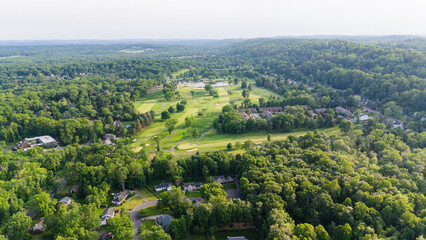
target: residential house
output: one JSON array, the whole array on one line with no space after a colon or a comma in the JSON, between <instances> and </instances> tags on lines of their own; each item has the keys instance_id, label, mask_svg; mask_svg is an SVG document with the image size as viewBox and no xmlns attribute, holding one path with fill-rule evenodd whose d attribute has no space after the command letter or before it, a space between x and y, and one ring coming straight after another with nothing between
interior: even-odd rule
<instances>
[{"instance_id":1,"label":"residential house","mask_svg":"<svg viewBox=\"0 0 426 240\"><path fill-rule=\"evenodd\" d=\"M193 182L189 183L184 183L183 185L184 191L188 191L190 192L194 191L199 190L202 185L203 187L203 183L196 183Z\"/></svg>"},{"instance_id":2,"label":"residential house","mask_svg":"<svg viewBox=\"0 0 426 240\"><path fill-rule=\"evenodd\" d=\"M369 118L370 117L366 114L361 114L359 118L360 121L367 121Z\"/></svg>"},{"instance_id":3,"label":"residential house","mask_svg":"<svg viewBox=\"0 0 426 240\"><path fill-rule=\"evenodd\" d=\"M228 177L224 177L223 175L221 176L215 176L213 177L215 182L222 183L233 182L234 180L233 178L229 176Z\"/></svg>"},{"instance_id":4,"label":"residential house","mask_svg":"<svg viewBox=\"0 0 426 240\"><path fill-rule=\"evenodd\" d=\"M63 198L59 201L59 202L67 206L71 204L72 200L70 197L65 197Z\"/></svg>"},{"instance_id":5,"label":"residential house","mask_svg":"<svg viewBox=\"0 0 426 240\"><path fill-rule=\"evenodd\" d=\"M106 145L113 145L116 138L116 135L112 134L106 134L100 139L102 139L102 143Z\"/></svg>"},{"instance_id":6,"label":"residential house","mask_svg":"<svg viewBox=\"0 0 426 240\"><path fill-rule=\"evenodd\" d=\"M45 136L40 136L32 138L25 138L25 141L29 142L32 146L32 147L37 146L50 147L54 147L57 145L57 141L55 139L48 135L43 135Z\"/></svg>"},{"instance_id":7,"label":"residential house","mask_svg":"<svg viewBox=\"0 0 426 240\"><path fill-rule=\"evenodd\" d=\"M73 185L70 191L70 193L77 193L80 187L80 185Z\"/></svg>"},{"instance_id":8,"label":"residential house","mask_svg":"<svg viewBox=\"0 0 426 240\"><path fill-rule=\"evenodd\" d=\"M125 199L126 201L127 196L129 195L129 191L127 190L123 191L119 193L116 193L113 198L112 203L116 205L120 205Z\"/></svg>"},{"instance_id":9,"label":"residential house","mask_svg":"<svg viewBox=\"0 0 426 240\"><path fill-rule=\"evenodd\" d=\"M342 107L338 106L337 108L336 106L336 112L337 110L340 114L351 117L353 116L353 113L350 111Z\"/></svg>"},{"instance_id":10,"label":"residential house","mask_svg":"<svg viewBox=\"0 0 426 240\"><path fill-rule=\"evenodd\" d=\"M35 224L32 228L29 229L30 232L34 232L39 233L44 231L44 218L40 218L39 222Z\"/></svg>"},{"instance_id":11,"label":"residential house","mask_svg":"<svg viewBox=\"0 0 426 240\"><path fill-rule=\"evenodd\" d=\"M227 240L249 240L243 236L240 236L230 237L228 235Z\"/></svg>"},{"instance_id":12,"label":"residential house","mask_svg":"<svg viewBox=\"0 0 426 240\"><path fill-rule=\"evenodd\" d=\"M171 222L171 221L173 218L173 217L167 214L163 215L162 215L157 218L156 217L155 223L156 221L157 226L161 226L165 232L168 232L170 228Z\"/></svg>"},{"instance_id":13,"label":"residential house","mask_svg":"<svg viewBox=\"0 0 426 240\"><path fill-rule=\"evenodd\" d=\"M101 216L102 222L101 220L101 225L104 226L108 224L109 219L113 218L115 214L115 209L111 208L108 208L104 210Z\"/></svg>"},{"instance_id":14,"label":"residential house","mask_svg":"<svg viewBox=\"0 0 426 240\"><path fill-rule=\"evenodd\" d=\"M395 128L399 127L403 129L404 129L405 125L404 123L398 120L395 120L393 123L393 128Z\"/></svg>"},{"instance_id":15,"label":"residential house","mask_svg":"<svg viewBox=\"0 0 426 240\"><path fill-rule=\"evenodd\" d=\"M172 184L169 182L164 182L166 183L162 183L158 185L155 185L154 188L157 192L167 190L167 191L171 191L172 189Z\"/></svg>"},{"instance_id":16,"label":"residential house","mask_svg":"<svg viewBox=\"0 0 426 240\"><path fill-rule=\"evenodd\" d=\"M272 119L273 117L272 113L268 111L263 111L264 116L265 114L265 119L268 120Z\"/></svg>"}]
</instances>

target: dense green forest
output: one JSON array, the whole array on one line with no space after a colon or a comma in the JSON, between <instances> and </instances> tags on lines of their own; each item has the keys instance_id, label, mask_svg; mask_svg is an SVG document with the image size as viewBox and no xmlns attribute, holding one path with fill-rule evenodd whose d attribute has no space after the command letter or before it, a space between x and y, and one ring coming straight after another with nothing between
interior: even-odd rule
<instances>
[{"instance_id":1,"label":"dense green forest","mask_svg":"<svg viewBox=\"0 0 426 240\"><path fill-rule=\"evenodd\" d=\"M131 43L16 45L0 45L0 239L98 239L100 233L126 240L136 235L140 239L215 239L217 232L249 229L260 239L423 239L426 227L426 130L426 60L424 39L357 40L303 39L254 39L248 40L199 41L161 43ZM164 109L168 116L184 111L186 102L180 98L178 84L189 81L206 83L205 94L214 99L219 93L211 84L219 80L239 87L243 92L239 102L231 101L219 107L223 110L209 127L216 130L217 134L239 134L264 131L266 143L259 144L249 140L216 152L190 152L182 157L175 156L173 151L161 151L158 137L156 151L148 151L144 148L132 149L130 145L140 131L156 122L165 120L152 110L138 111L134 102L153 93L153 89L161 89L163 98L176 100L176 108ZM156 211L174 216L168 232L157 226L135 221L133 201L139 204L156 202ZM50 135L62 147L46 149L38 146L28 149L12 148L27 137ZM182 178L205 183L196 194L203 200L194 204L182 189ZM242 196L229 199L229 185L215 182L213 176L233 176ZM270 89L278 95L267 98L249 99L253 86ZM113 195L125 190L135 190L121 207L112 205ZM110 206L121 211L101 228L101 213ZM153 186L168 181L174 185L171 191L156 193ZM326 136L316 129L334 127L341 129L339 135ZM286 140L275 141L268 132L290 132ZM279 113L267 118L261 108L280 108ZM43 233L28 232L34 225L44 219ZM62 198L69 196L73 201L68 205L58 203ZM291 135L300 128L310 130L307 134ZM252 112L260 116L256 118L243 118ZM170 134L175 128L175 124L169 124ZM112 142L106 143L105 138L112 135ZM195 120L188 115L188 126ZM69 191L72 186L79 186L77 190ZM362 113L368 120L359 120Z\"/></svg>"}]
</instances>

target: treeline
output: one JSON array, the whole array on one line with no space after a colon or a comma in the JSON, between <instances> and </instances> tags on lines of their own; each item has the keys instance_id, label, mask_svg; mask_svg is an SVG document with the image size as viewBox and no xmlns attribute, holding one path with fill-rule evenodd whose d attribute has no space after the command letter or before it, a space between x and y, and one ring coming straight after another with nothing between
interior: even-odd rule
<instances>
[{"instance_id":1,"label":"treeline","mask_svg":"<svg viewBox=\"0 0 426 240\"><path fill-rule=\"evenodd\" d=\"M243 155L227 156L225 152L204 154L185 159L175 160L171 156L163 158L162 168L153 163L154 175L160 178L178 179L182 177L205 177L207 184L201 190L202 196L208 200L206 204L199 204L192 206L173 192L163 196L167 206L178 210L179 221L171 224L187 226L186 230L173 230L171 234L176 239L180 239L174 231L180 232L182 236L192 233L213 234L215 229L223 227L236 220L225 217L226 221L218 220L223 213L220 205L229 205L229 200L223 199L224 193L221 185L210 182L209 175L227 174L240 176L240 188L246 198L252 218L247 218L243 226L250 225L251 219L264 239L304 239L308 237L312 239L378 239L384 238L407 239L416 239L425 233L426 217L424 167L426 163L424 157L426 144L423 133L406 133L397 129L385 133L383 124L377 123L366 128L354 130L344 137L332 136L328 137L315 131L299 137L290 136L287 140L266 143L260 147L253 147ZM210 232L198 231L197 222L188 221L198 208L211 210L214 214L206 214L205 226L210 226ZM415 134L420 138L422 143L406 145ZM226 216L235 214L232 210L228 210ZM179 217L186 211L184 218Z\"/></svg>"},{"instance_id":2,"label":"treeline","mask_svg":"<svg viewBox=\"0 0 426 240\"><path fill-rule=\"evenodd\" d=\"M287 79L313 84L317 83L326 84L340 90L351 89L355 93L374 101L380 106L390 101L394 101L404 108L404 112L409 113L417 111L425 111L426 96L425 92L426 80L426 58L424 53L413 50L394 49L384 48L337 40L300 40L263 39L259 40L252 40L232 45L224 54L232 63L234 75L242 77L257 78L268 75L268 81L262 84L272 89L278 89L285 84Z\"/></svg>"},{"instance_id":3,"label":"treeline","mask_svg":"<svg viewBox=\"0 0 426 240\"><path fill-rule=\"evenodd\" d=\"M264 113L259 110L257 114L263 118L257 119L251 117L248 119L243 119L241 113L230 105L223 106L222 113L218 118L214 120L213 125L219 133L231 133L238 134L256 131L280 131L287 132L299 128L304 128L315 129L321 127L330 127L334 126L342 121L342 118L332 109L328 109L321 113L315 118L312 117L312 113L305 108L300 106L293 106L286 108L283 113L277 114L268 120L264 119ZM240 110L244 113L244 108Z\"/></svg>"}]
</instances>

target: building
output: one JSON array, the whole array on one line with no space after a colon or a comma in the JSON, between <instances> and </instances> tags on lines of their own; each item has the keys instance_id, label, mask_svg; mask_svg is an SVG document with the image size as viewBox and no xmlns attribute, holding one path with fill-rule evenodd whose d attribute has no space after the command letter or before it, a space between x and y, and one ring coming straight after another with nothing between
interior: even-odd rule
<instances>
[{"instance_id":1,"label":"building","mask_svg":"<svg viewBox=\"0 0 426 240\"><path fill-rule=\"evenodd\" d=\"M165 232L168 232L170 228L171 222L171 221L173 218L173 217L167 214L163 215L162 215L157 218L156 217L155 223L156 221L157 226L161 226Z\"/></svg>"},{"instance_id":2,"label":"building","mask_svg":"<svg viewBox=\"0 0 426 240\"><path fill-rule=\"evenodd\" d=\"M403 129L404 129L405 125L404 123L398 120L395 120L393 123L393 128L398 128L399 127Z\"/></svg>"},{"instance_id":3,"label":"building","mask_svg":"<svg viewBox=\"0 0 426 240\"><path fill-rule=\"evenodd\" d=\"M162 183L158 185L155 185L154 187L155 191L159 192L160 191L165 191L163 190L171 191L172 189L172 184L169 182L165 182L167 183Z\"/></svg>"},{"instance_id":4,"label":"building","mask_svg":"<svg viewBox=\"0 0 426 240\"><path fill-rule=\"evenodd\" d=\"M70 193L77 193L80 187L80 185L73 185L70 191Z\"/></svg>"},{"instance_id":5,"label":"building","mask_svg":"<svg viewBox=\"0 0 426 240\"><path fill-rule=\"evenodd\" d=\"M119 193L116 193L113 198L112 203L116 205L120 205L125 199L126 201L127 196L129 195L129 191L127 190L123 191Z\"/></svg>"},{"instance_id":6,"label":"building","mask_svg":"<svg viewBox=\"0 0 426 240\"><path fill-rule=\"evenodd\" d=\"M43 135L45 136L41 136L32 138L25 138L25 141L29 142L32 146L33 147L38 146L49 147L53 147L57 146L57 142L55 139L48 135Z\"/></svg>"},{"instance_id":7,"label":"building","mask_svg":"<svg viewBox=\"0 0 426 240\"><path fill-rule=\"evenodd\" d=\"M227 240L249 240L243 236L229 237L228 235Z\"/></svg>"},{"instance_id":8,"label":"building","mask_svg":"<svg viewBox=\"0 0 426 240\"><path fill-rule=\"evenodd\" d=\"M101 216L102 222L101 220L101 225L104 226L108 224L109 219L113 218L115 214L115 209L111 208L106 208L108 209L105 209Z\"/></svg>"},{"instance_id":9,"label":"building","mask_svg":"<svg viewBox=\"0 0 426 240\"><path fill-rule=\"evenodd\" d=\"M272 119L273 117L272 113L268 111L263 111L264 116L265 114L265 119L268 120Z\"/></svg>"},{"instance_id":10,"label":"building","mask_svg":"<svg viewBox=\"0 0 426 240\"><path fill-rule=\"evenodd\" d=\"M183 185L184 191L188 191L190 192L194 191L199 190L202 185L203 187L203 183L196 183L193 182L189 183L184 183Z\"/></svg>"},{"instance_id":11,"label":"building","mask_svg":"<svg viewBox=\"0 0 426 240\"><path fill-rule=\"evenodd\" d=\"M116 137L116 135L112 134L106 134L100 139L102 139L102 143L106 145L113 145L115 141Z\"/></svg>"},{"instance_id":12,"label":"building","mask_svg":"<svg viewBox=\"0 0 426 240\"><path fill-rule=\"evenodd\" d=\"M29 229L30 232L40 233L44 231L44 218L40 218L39 222L35 224L32 228Z\"/></svg>"},{"instance_id":13,"label":"building","mask_svg":"<svg viewBox=\"0 0 426 240\"><path fill-rule=\"evenodd\" d=\"M62 198L59 202L67 206L70 204L71 204L72 200L70 197L66 197Z\"/></svg>"},{"instance_id":14,"label":"building","mask_svg":"<svg viewBox=\"0 0 426 240\"><path fill-rule=\"evenodd\" d=\"M213 177L215 182L219 183L223 183L232 182L235 180L233 178L229 176L228 177L224 177L223 175L221 176L215 176Z\"/></svg>"},{"instance_id":15,"label":"building","mask_svg":"<svg viewBox=\"0 0 426 240\"><path fill-rule=\"evenodd\" d=\"M359 118L360 121L367 121L369 118L370 117L366 114L361 114Z\"/></svg>"},{"instance_id":16,"label":"building","mask_svg":"<svg viewBox=\"0 0 426 240\"><path fill-rule=\"evenodd\" d=\"M337 108L336 106L336 112L337 110L340 114L351 117L353 116L353 113L350 111L342 107L338 106Z\"/></svg>"}]
</instances>

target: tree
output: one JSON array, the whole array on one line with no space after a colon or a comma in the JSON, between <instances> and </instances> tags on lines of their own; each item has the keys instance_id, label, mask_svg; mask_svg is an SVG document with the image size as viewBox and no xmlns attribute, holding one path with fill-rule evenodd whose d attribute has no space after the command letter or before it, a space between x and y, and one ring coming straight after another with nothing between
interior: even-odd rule
<instances>
[{"instance_id":1,"label":"tree","mask_svg":"<svg viewBox=\"0 0 426 240\"><path fill-rule=\"evenodd\" d=\"M352 235L352 230L351 226L347 223L344 225L340 225L336 227L333 233L333 239L340 240L344 240L351 239Z\"/></svg>"},{"instance_id":2,"label":"tree","mask_svg":"<svg viewBox=\"0 0 426 240\"><path fill-rule=\"evenodd\" d=\"M166 126L168 133L169 131L169 139L171 142L171 134L176 128L177 120L175 119L167 119L165 123L165 128Z\"/></svg>"},{"instance_id":3,"label":"tree","mask_svg":"<svg viewBox=\"0 0 426 240\"><path fill-rule=\"evenodd\" d=\"M200 136L200 134L198 128L194 128L192 134L193 137L196 138Z\"/></svg>"},{"instance_id":4,"label":"tree","mask_svg":"<svg viewBox=\"0 0 426 240\"><path fill-rule=\"evenodd\" d=\"M251 91L252 89L252 84L250 82L248 85L248 90Z\"/></svg>"},{"instance_id":5,"label":"tree","mask_svg":"<svg viewBox=\"0 0 426 240\"><path fill-rule=\"evenodd\" d=\"M161 140L159 136L155 136L154 139L156 142L156 146L157 152L160 152L161 148L160 146Z\"/></svg>"},{"instance_id":6,"label":"tree","mask_svg":"<svg viewBox=\"0 0 426 240\"><path fill-rule=\"evenodd\" d=\"M177 112L180 112L184 111L185 107L185 105L181 103L177 103L176 108Z\"/></svg>"},{"instance_id":7,"label":"tree","mask_svg":"<svg viewBox=\"0 0 426 240\"><path fill-rule=\"evenodd\" d=\"M163 111L161 114L161 119L164 120L170 119L171 115L169 111Z\"/></svg>"},{"instance_id":8,"label":"tree","mask_svg":"<svg viewBox=\"0 0 426 240\"><path fill-rule=\"evenodd\" d=\"M172 106L171 106L168 108L168 112L171 113L175 113L176 109Z\"/></svg>"},{"instance_id":9,"label":"tree","mask_svg":"<svg viewBox=\"0 0 426 240\"><path fill-rule=\"evenodd\" d=\"M56 199L52 201L51 202L49 194L45 192L42 192L42 193L31 196L27 203L28 209L33 210L40 212L41 216L45 216L49 214L51 214L55 211L55 207L57 203Z\"/></svg>"},{"instance_id":10,"label":"tree","mask_svg":"<svg viewBox=\"0 0 426 240\"><path fill-rule=\"evenodd\" d=\"M181 239L186 235L186 231L187 227L186 224L187 224L185 216L182 216L178 219L172 219L170 229L170 233L174 240L175 239L179 240Z\"/></svg>"},{"instance_id":11,"label":"tree","mask_svg":"<svg viewBox=\"0 0 426 240\"><path fill-rule=\"evenodd\" d=\"M339 128L340 128L342 132L348 133L353 129L354 125L351 121L344 120L340 123Z\"/></svg>"},{"instance_id":12,"label":"tree","mask_svg":"<svg viewBox=\"0 0 426 240\"><path fill-rule=\"evenodd\" d=\"M227 149L230 150L232 149L232 143L228 143L227 145Z\"/></svg>"},{"instance_id":13,"label":"tree","mask_svg":"<svg viewBox=\"0 0 426 240\"><path fill-rule=\"evenodd\" d=\"M28 235L28 230L31 226L32 221L30 217L26 216L26 214L22 212L17 212L11 216L9 220L5 223L3 227L3 231L10 240L19 240L26 239L29 234Z\"/></svg>"},{"instance_id":14,"label":"tree","mask_svg":"<svg viewBox=\"0 0 426 240\"><path fill-rule=\"evenodd\" d=\"M185 126L188 127L193 127L195 124L195 117L193 116L189 116L185 118Z\"/></svg>"},{"instance_id":15,"label":"tree","mask_svg":"<svg viewBox=\"0 0 426 240\"><path fill-rule=\"evenodd\" d=\"M241 86L241 88L246 89L247 87L247 81L245 80L243 80Z\"/></svg>"},{"instance_id":16,"label":"tree","mask_svg":"<svg viewBox=\"0 0 426 240\"><path fill-rule=\"evenodd\" d=\"M189 91L191 92L192 98L194 98L195 91L193 90Z\"/></svg>"},{"instance_id":17,"label":"tree","mask_svg":"<svg viewBox=\"0 0 426 240\"><path fill-rule=\"evenodd\" d=\"M246 140L243 145L243 147L246 151L250 150L251 147L255 144L254 142L250 140Z\"/></svg>"},{"instance_id":18,"label":"tree","mask_svg":"<svg viewBox=\"0 0 426 240\"><path fill-rule=\"evenodd\" d=\"M294 231L294 235L298 237L298 239L312 239L312 240L316 239L317 236L312 225L308 223L302 223L304 224L299 224L295 227Z\"/></svg>"},{"instance_id":19,"label":"tree","mask_svg":"<svg viewBox=\"0 0 426 240\"><path fill-rule=\"evenodd\" d=\"M226 198L227 195L223 188L222 184L214 182L215 183L208 183L204 185L200 188L201 196L206 199L208 200L209 199L213 196L218 197L222 197Z\"/></svg>"},{"instance_id":20,"label":"tree","mask_svg":"<svg viewBox=\"0 0 426 240\"><path fill-rule=\"evenodd\" d=\"M268 134L267 138L268 139L266 140L270 142L272 139L272 135L270 134Z\"/></svg>"},{"instance_id":21,"label":"tree","mask_svg":"<svg viewBox=\"0 0 426 240\"><path fill-rule=\"evenodd\" d=\"M125 240L132 239L134 234L133 229L133 225L134 225L131 221L129 216L124 213L121 214L110 219L107 226L108 231L110 231L113 235L114 239L121 240Z\"/></svg>"},{"instance_id":22,"label":"tree","mask_svg":"<svg viewBox=\"0 0 426 240\"><path fill-rule=\"evenodd\" d=\"M151 226L151 228L147 228L145 225L141 225L140 230L139 228L140 233L139 235L140 239L145 240L149 240L153 239L160 240L172 240L171 236L166 233L161 226Z\"/></svg>"}]
</instances>

